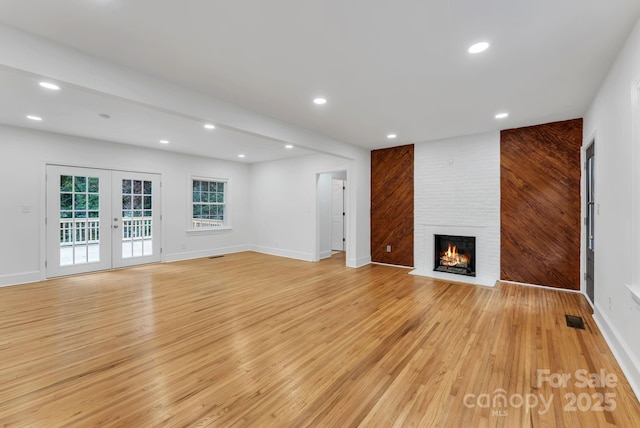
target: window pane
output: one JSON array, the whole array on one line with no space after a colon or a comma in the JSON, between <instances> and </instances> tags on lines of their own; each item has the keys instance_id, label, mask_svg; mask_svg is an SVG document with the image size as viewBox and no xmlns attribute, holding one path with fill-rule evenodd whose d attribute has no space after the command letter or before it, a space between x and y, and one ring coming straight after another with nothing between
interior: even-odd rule
<instances>
[{"instance_id":1,"label":"window pane","mask_svg":"<svg viewBox=\"0 0 640 428\"><path fill-rule=\"evenodd\" d=\"M144 211L144 216L147 217L151 217L153 215L151 210L146 210L148 211Z\"/></svg>"},{"instance_id":2,"label":"window pane","mask_svg":"<svg viewBox=\"0 0 640 428\"><path fill-rule=\"evenodd\" d=\"M137 209L142 209L142 196L134 196L133 199L133 209L139 210Z\"/></svg>"},{"instance_id":3,"label":"window pane","mask_svg":"<svg viewBox=\"0 0 640 428\"><path fill-rule=\"evenodd\" d=\"M134 180L133 183L133 193L136 194L142 194L142 181L140 180Z\"/></svg>"},{"instance_id":4,"label":"window pane","mask_svg":"<svg viewBox=\"0 0 640 428\"><path fill-rule=\"evenodd\" d=\"M132 198L130 195L126 195L124 196L123 197L123 210L130 210L132 207Z\"/></svg>"},{"instance_id":5,"label":"window pane","mask_svg":"<svg viewBox=\"0 0 640 428\"><path fill-rule=\"evenodd\" d=\"M145 196L144 199L144 208L145 210L149 210L152 209L152 197L150 196Z\"/></svg>"},{"instance_id":6,"label":"window pane","mask_svg":"<svg viewBox=\"0 0 640 428\"><path fill-rule=\"evenodd\" d=\"M142 212L141 210L137 210L133 212L133 216L136 217L142 217Z\"/></svg>"},{"instance_id":7,"label":"window pane","mask_svg":"<svg viewBox=\"0 0 640 428\"><path fill-rule=\"evenodd\" d=\"M64 193L60 195L60 209L63 210L72 210L73 208L73 195L70 193Z\"/></svg>"},{"instance_id":8,"label":"window pane","mask_svg":"<svg viewBox=\"0 0 640 428\"><path fill-rule=\"evenodd\" d=\"M132 181L130 180L123 180L122 185L122 193L125 194L131 194L132 186Z\"/></svg>"},{"instance_id":9,"label":"window pane","mask_svg":"<svg viewBox=\"0 0 640 428\"><path fill-rule=\"evenodd\" d=\"M144 194L147 195L151 195L152 193L152 182L150 181L144 181Z\"/></svg>"},{"instance_id":10,"label":"window pane","mask_svg":"<svg viewBox=\"0 0 640 428\"><path fill-rule=\"evenodd\" d=\"M193 207L193 218L201 218L202 206L203 205L198 204L194 204Z\"/></svg>"},{"instance_id":11,"label":"window pane","mask_svg":"<svg viewBox=\"0 0 640 428\"><path fill-rule=\"evenodd\" d=\"M97 211L90 211L89 213L89 217L92 218L99 218L99 212Z\"/></svg>"},{"instance_id":12,"label":"window pane","mask_svg":"<svg viewBox=\"0 0 640 428\"><path fill-rule=\"evenodd\" d=\"M87 212L83 210L81 211L74 211L74 217L77 219L86 218L87 216Z\"/></svg>"},{"instance_id":13,"label":"window pane","mask_svg":"<svg viewBox=\"0 0 640 428\"><path fill-rule=\"evenodd\" d=\"M224 193L216 193L216 202L219 203L223 203L224 201Z\"/></svg>"},{"instance_id":14,"label":"window pane","mask_svg":"<svg viewBox=\"0 0 640 428\"><path fill-rule=\"evenodd\" d=\"M87 183L86 177L74 177L75 184L74 189L75 192L83 193L86 192L87 187L86 186L86 181Z\"/></svg>"},{"instance_id":15,"label":"window pane","mask_svg":"<svg viewBox=\"0 0 640 428\"><path fill-rule=\"evenodd\" d=\"M82 194L75 194L74 197L74 206L76 210L85 210L86 208L86 195Z\"/></svg>"},{"instance_id":16,"label":"window pane","mask_svg":"<svg viewBox=\"0 0 640 428\"><path fill-rule=\"evenodd\" d=\"M73 177L71 176L64 176L64 175L60 177L60 191L63 192L71 192L73 188Z\"/></svg>"},{"instance_id":17,"label":"window pane","mask_svg":"<svg viewBox=\"0 0 640 428\"><path fill-rule=\"evenodd\" d=\"M68 219L73 218L73 214L72 211L61 211L60 214L60 218L63 219Z\"/></svg>"},{"instance_id":18,"label":"window pane","mask_svg":"<svg viewBox=\"0 0 640 428\"><path fill-rule=\"evenodd\" d=\"M88 209L91 210L99 210L99 195L97 194L89 194L89 199Z\"/></svg>"},{"instance_id":19,"label":"window pane","mask_svg":"<svg viewBox=\"0 0 640 428\"><path fill-rule=\"evenodd\" d=\"M99 178L90 177L88 180L88 191L91 193L98 193L99 191Z\"/></svg>"}]
</instances>

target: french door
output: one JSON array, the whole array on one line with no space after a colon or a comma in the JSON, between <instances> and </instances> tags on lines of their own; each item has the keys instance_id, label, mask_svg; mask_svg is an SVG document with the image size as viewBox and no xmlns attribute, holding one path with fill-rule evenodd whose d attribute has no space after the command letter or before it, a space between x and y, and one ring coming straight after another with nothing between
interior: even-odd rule
<instances>
[{"instance_id":1,"label":"french door","mask_svg":"<svg viewBox=\"0 0 640 428\"><path fill-rule=\"evenodd\" d=\"M48 165L47 170L47 264L47 276L51 277L88 272L160 261L160 175Z\"/></svg>"}]
</instances>

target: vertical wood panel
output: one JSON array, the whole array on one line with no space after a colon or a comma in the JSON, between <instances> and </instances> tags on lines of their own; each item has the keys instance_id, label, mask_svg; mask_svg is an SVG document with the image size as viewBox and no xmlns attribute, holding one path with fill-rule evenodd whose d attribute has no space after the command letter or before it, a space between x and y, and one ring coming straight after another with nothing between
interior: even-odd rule
<instances>
[{"instance_id":1,"label":"vertical wood panel","mask_svg":"<svg viewBox=\"0 0 640 428\"><path fill-rule=\"evenodd\" d=\"M413 252L414 242L414 145L408 145L392 148L372 151L371 156L371 245L372 261L404 266L414 266ZM386 245L391 245L392 251L386 252Z\"/></svg>"},{"instance_id":2,"label":"vertical wood panel","mask_svg":"<svg viewBox=\"0 0 640 428\"><path fill-rule=\"evenodd\" d=\"M580 179L581 175L580 154L582 139L582 119L566 121L516 129L501 131L501 279L575 290L580 290Z\"/></svg>"}]
</instances>

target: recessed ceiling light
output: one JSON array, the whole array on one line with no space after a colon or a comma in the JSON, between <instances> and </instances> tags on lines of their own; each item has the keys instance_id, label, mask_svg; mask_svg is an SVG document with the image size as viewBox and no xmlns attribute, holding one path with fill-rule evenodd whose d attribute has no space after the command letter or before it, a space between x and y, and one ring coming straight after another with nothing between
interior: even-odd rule
<instances>
[{"instance_id":1,"label":"recessed ceiling light","mask_svg":"<svg viewBox=\"0 0 640 428\"><path fill-rule=\"evenodd\" d=\"M320 97L318 97L313 100L314 104L321 105L323 105L327 103L327 102L326 98Z\"/></svg>"},{"instance_id":2,"label":"recessed ceiling light","mask_svg":"<svg viewBox=\"0 0 640 428\"><path fill-rule=\"evenodd\" d=\"M498 119L503 119L509 116L509 114L505 112L504 113L500 113L495 115L495 118Z\"/></svg>"},{"instance_id":3,"label":"recessed ceiling light","mask_svg":"<svg viewBox=\"0 0 640 428\"><path fill-rule=\"evenodd\" d=\"M60 90L60 87L57 85L53 83L44 81L42 81L38 84L42 87L51 90L56 90L54 91Z\"/></svg>"},{"instance_id":4,"label":"recessed ceiling light","mask_svg":"<svg viewBox=\"0 0 640 428\"><path fill-rule=\"evenodd\" d=\"M26 117L31 120L36 121L42 121L43 119L41 117L33 115L27 115Z\"/></svg>"},{"instance_id":5,"label":"recessed ceiling light","mask_svg":"<svg viewBox=\"0 0 640 428\"><path fill-rule=\"evenodd\" d=\"M289 149L293 149L294 146L290 144L288 144L284 146L286 147L284 148Z\"/></svg>"},{"instance_id":6,"label":"recessed ceiling light","mask_svg":"<svg viewBox=\"0 0 640 428\"><path fill-rule=\"evenodd\" d=\"M204 125L204 128L211 130L211 129L215 129L215 125L208 123Z\"/></svg>"},{"instance_id":7,"label":"recessed ceiling light","mask_svg":"<svg viewBox=\"0 0 640 428\"><path fill-rule=\"evenodd\" d=\"M243 154L238 154L238 157L240 158L244 158L247 157Z\"/></svg>"},{"instance_id":8,"label":"recessed ceiling light","mask_svg":"<svg viewBox=\"0 0 640 428\"><path fill-rule=\"evenodd\" d=\"M397 138L397 135L395 134L388 134L387 137L389 139L393 139Z\"/></svg>"},{"instance_id":9,"label":"recessed ceiling light","mask_svg":"<svg viewBox=\"0 0 640 428\"><path fill-rule=\"evenodd\" d=\"M160 140L159 142L162 144L169 144L169 140Z\"/></svg>"},{"instance_id":10,"label":"recessed ceiling light","mask_svg":"<svg viewBox=\"0 0 640 428\"><path fill-rule=\"evenodd\" d=\"M474 54L480 53L488 49L490 45L489 44L488 42L479 42L469 47L468 52Z\"/></svg>"}]
</instances>

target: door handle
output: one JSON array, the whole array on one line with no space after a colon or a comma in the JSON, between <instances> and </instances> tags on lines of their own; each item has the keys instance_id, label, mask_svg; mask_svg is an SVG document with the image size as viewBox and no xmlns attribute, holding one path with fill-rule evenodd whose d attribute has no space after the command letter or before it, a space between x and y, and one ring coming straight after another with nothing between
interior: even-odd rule
<instances>
[{"instance_id":1,"label":"door handle","mask_svg":"<svg viewBox=\"0 0 640 428\"><path fill-rule=\"evenodd\" d=\"M118 225L113 225L113 228L116 229L118 228Z\"/></svg>"},{"instance_id":2,"label":"door handle","mask_svg":"<svg viewBox=\"0 0 640 428\"><path fill-rule=\"evenodd\" d=\"M112 219L115 221L116 221L120 220L117 218Z\"/></svg>"}]
</instances>

